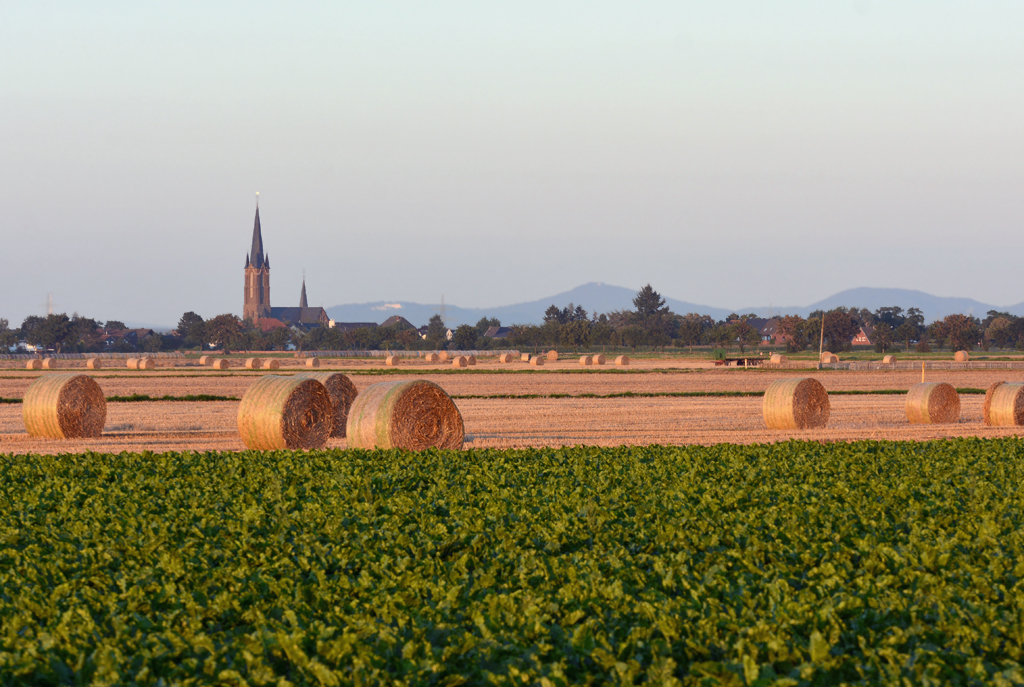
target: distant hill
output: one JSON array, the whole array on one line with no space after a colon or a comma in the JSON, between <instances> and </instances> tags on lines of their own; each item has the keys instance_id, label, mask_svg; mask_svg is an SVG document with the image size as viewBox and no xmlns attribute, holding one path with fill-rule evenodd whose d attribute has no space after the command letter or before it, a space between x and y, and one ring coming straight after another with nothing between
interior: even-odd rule
<instances>
[{"instance_id":1,"label":"distant hill","mask_svg":"<svg viewBox=\"0 0 1024 687\"><path fill-rule=\"evenodd\" d=\"M940 297L914 290L863 287L844 291L807 306L773 307L720 308L664 297L671 311L679 314L696 313L708 315L719 321L734 312L741 314L754 313L763 317L782 314L797 314L805 317L814 310L835 308L841 306L863 308L873 311L881 307L894 306L920 308L929 322L953 313L972 314L983 319L988 310L1000 310L1024 317L1024 302L1011 306L997 306L966 298ZM582 306L590 312L606 313L615 310L631 309L636 290L602 283L588 283L565 292L524 303L486 308L464 308L453 305L445 305L447 325L474 324L483 317L497 317L504 325L540 323L547 308L553 304L561 308L571 303ZM400 301L339 305L326 308L328 315L338 322L381 322L393 315L401 315L417 326L425 325L432 315L439 312L439 305Z\"/></svg>"}]
</instances>

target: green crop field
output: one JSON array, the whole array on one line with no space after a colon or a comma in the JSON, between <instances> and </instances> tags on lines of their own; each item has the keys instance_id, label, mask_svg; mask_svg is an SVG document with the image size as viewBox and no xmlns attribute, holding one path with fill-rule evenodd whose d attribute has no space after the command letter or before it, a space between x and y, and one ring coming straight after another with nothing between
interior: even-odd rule
<instances>
[{"instance_id":1,"label":"green crop field","mask_svg":"<svg viewBox=\"0 0 1024 687\"><path fill-rule=\"evenodd\" d=\"M455 452L357 452L0 456L0 684L437 684L571 685L584 683L730 685L935 684L1022 684L1024 639L1024 441L959 439L926 443L783 443L778 445Z\"/></svg>"}]
</instances>

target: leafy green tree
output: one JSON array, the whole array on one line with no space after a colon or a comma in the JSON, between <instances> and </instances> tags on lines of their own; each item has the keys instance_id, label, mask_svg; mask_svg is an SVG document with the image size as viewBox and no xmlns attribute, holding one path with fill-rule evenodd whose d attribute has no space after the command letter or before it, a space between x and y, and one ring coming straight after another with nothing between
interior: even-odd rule
<instances>
[{"instance_id":1,"label":"leafy green tree","mask_svg":"<svg viewBox=\"0 0 1024 687\"><path fill-rule=\"evenodd\" d=\"M700 345L707 330L714 326L713 322L709 317L693 313L690 313L680 319L677 335L679 345L689 347L692 354L692 347L696 345Z\"/></svg>"},{"instance_id":2,"label":"leafy green tree","mask_svg":"<svg viewBox=\"0 0 1024 687\"><path fill-rule=\"evenodd\" d=\"M91 318L87 318L74 313L70 322L72 330L73 330L70 343L79 347L82 351L91 350L97 350L100 345L100 330L99 323L95 320Z\"/></svg>"},{"instance_id":3,"label":"leafy green tree","mask_svg":"<svg viewBox=\"0 0 1024 687\"><path fill-rule=\"evenodd\" d=\"M590 338L591 328L591 323L587 320L575 320L560 326L560 343L566 346L577 348L587 345Z\"/></svg>"},{"instance_id":4,"label":"leafy green tree","mask_svg":"<svg viewBox=\"0 0 1024 687\"><path fill-rule=\"evenodd\" d=\"M266 333L266 339L269 350L273 350L282 351L286 350L291 341L291 330L287 327L278 327Z\"/></svg>"},{"instance_id":5,"label":"leafy green tree","mask_svg":"<svg viewBox=\"0 0 1024 687\"><path fill-rule=\"evenodd\" d=\"M937 339L948 340L952 350L972 350L978 342L981 336L978 319L962 314L951 314L933 325L933 336Z\"/></svg>"},{"instance_id":6,"label":"leafy green tree","mask_svg":"<svg viewBox=\"0 0 1024 687\"><path fill-rule=\"evenodd\" d=\"M443 348L447 342L446 334L447 330L443 321L439 314L433 314L428 322L427 340L432 347L439 349Z\"/></svg>"},{"instance_id":7,"label":"leafy green tree","mask_svg":"<svg viewBox=\"0 0 1024 687\"><path fill-rule=\"evenodd\" d=\"M213 348L223 348L225 354L229 352L227 347L228 343L238 338L242 333L242 324L238 317L230 313L225 313L215 317L205 323L205 334Z\"/></svg>"},{"instance_id":8,"label":"leafy green tree","mask_svg":"<svg viewBox=\"0 0 1024 687\"><path fill-rule=\"evenodd\" d=\"M128 329L124 322L115 320L109 320L104 324L103 328L110 330L123 330Z\"/></svg>"},{"instance_id":9,"label":"leafy green tree","mask_svg":"<svg viewBox=\"0 0 1024 687\"><path fill-rule=\"evenodd\" d=\"M490 327L501 327L500 319L483 317L476 323L475 327L479 336L483 336Z\"/></svg>"},{"instance_id":10,"label":"leafy green tree","mask_svg":"<svg viewBox=\"0 0 1024 687\"><path fill-rule=\"evenodd\" d=\"M893 337L894 341L899 341L904 343L906 352L910 350L911 342L917 340L919 336L918 328L908 320L905 319L903 323L893 332Z\"/></svg>"},{"instance_id":11,"label":"leafy green tree","mask_svg":"<svg viewBox=\"0 0 1024 687\"><path fill-rule=\"evenodd\" d=\"M876 310L874 314L875 326L879 323L884 323L888 325L892 331L899 328L907 319L902 308L897 306L891 306L889 307L882 307Z\"/></svg>"},{"instance_id":12,"label":"leafy green tree","mask_svg":"<svg viewBox=\"0 0 1024 687\"><path fill-rule=\"evenodd\" d=\"M798 315L789 315L779 318L777 326L777 331L783 336L787 351L791 353L800 352L807 348L808 342L806 327L806 321Z\"/></svg>"},{"instance_id":13,"label":"leafy green tree","mask_svg":"<svg viewBox=\"0 0 1024 687\"><path fill-rule=\"evenodd\" d=\"M872 334L872 338L875 351L879 353L883 353L892 347L894 342L894 333L891 327L886 321L878 320L875 324Z\"/></svg>"},{"instance_id":14,"label":"leafy green tree","mask_svg":"<svg viewBox=\"0 0 1024 687\"><path fill-rule=\"evenodd\" d=\"M643 344L645 340L645 333L643 328L637 325L628 325L617 330L623 344L634 350L639 346Z\"/></svg>"},{"instance_id":15,"label":"leafy green tree","mask_svg":"<svg viewBox=\"0 0 1024 687\"><path fill-rule=\"evenodd\" d=\"M163 346L163 339L161 335L157 333L153 333L152 335L145 337L141 343L143 350L150 352L158 352L162 350Z\"/></svg>"},{"instance_id":16,"label":"leafy green tree","mask_svg":"<svg viewBox=\"0 0 1024 687\"><path fill-rule=\"evenodd\" d=\"M826 350L835 351L848 351L852 346L852 340L859 331L860 326L857 322L849 313L846 308L840 307L825 313L818 311L812 313L811 318L817 317L816 324L821 327L821 317L824 317L824 346ZM818 341L818 332L814 332L812 341Z\"/></svg>"},{"instance_id":17,"label":"leafy green tree","mask_svg":"<svg viewBox=\"0 0 1024 687\"><path fill-rule=\"evenodd\" d=\"M49 315L45 318L38 318L38 322L33 324L26 339L29 343L46 348L52 348L59 353L68 345L74 342L74 329L71 324L71 320L65 313Z\"/></svg>"},{"instance_id":18,"label":"leafy green tree","mask_svg":"<svg viewBox=\"0 0 1024 687\"><path fill-rule=\"evenodd\" d=\"M1005 349L1010 347L1013 341L1013 320L1007 317L999 316L994 319L990 322L985 330L985 338L993 343L996 347Z\"/></svg>"},{"instance_id":19,"label":"leafy green tree","mask_svg":"<svg viewBox=\"0 0 1024 687\"><path fill-rule=\"evenodd\" d=\"M396 339L400 345L406 350L413 350L421 340L419 335L415 329L407 329L401 331L396 335Z\"/></svg>"},{"instance_id":20,"label":"leafy green tree","mask_svg":"<svg viewBox=\"0 0 1024 687\"><path fill-rule=\"evenodd\" d=\"M757 346L760 342L760 333L746 320L741 320L728 327L732 340L738 344L741 354L747 346Z\"/></svg>"},{"instance_id":21,"label":"leafy green tree","mask_svg":"<svg viewBox=\"0 0 1024 687\"><path fill-rule=\"evenodd\" d=\"M639 290L633 302L637 315L641 318L645 318L657 315L666 314L670 312L665 301L658 292L654 291L649 283Z\"/></svg>"},{"instance_id":22,"label":"leafy green tree","mask_svg":"<svg viewBox=\"0 0 1024 687\"><path fill-rule=\"evenodd\" d=\"M16 345L17 341L17 331L10 329L8 320L4 318L0 318L0 350L6 351Z\"/></svg>"},{"instance_id":23,"label":"leafy green tree","mask_svg":"<svg viewBox=\"0 0 1024 687\"><path fill-rule=\"evenodd\" d=\"M470 350L474 349L478 335L477 328L471 325L464 324L459 326L453 331L452 344L456 350Z\"/></svg>"},{"instance_id":24,"label":"leafy green tree","mask_svg":"<svg viewBox=\"0 0 1024 687\"><path fill-rule=\"evenodd\" d=\"M180 317L177 327L177 331L182 338L186 346L203 346L205 337L204 327L205 323L204 319L199 315L189 310Z\"/></svg>"}]
</instances>

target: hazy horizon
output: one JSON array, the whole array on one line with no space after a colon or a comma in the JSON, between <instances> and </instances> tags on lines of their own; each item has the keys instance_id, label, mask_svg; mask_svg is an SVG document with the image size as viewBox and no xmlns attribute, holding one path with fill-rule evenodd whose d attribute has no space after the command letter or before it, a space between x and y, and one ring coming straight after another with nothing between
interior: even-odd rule
<instances>
[{"instance_id":1,"label":"hazy horizon","mask_svg":"<svg viewBox=\"0 0 1024 687\"><path fill-rule=\"evenodd\" d=\"M855 286L903 288L1009 306L1024 301L1024 290L1007 278L1022 247L1024 156L1021 23L1024 5L996 2L752 2L724 3L408 3L231 3L140 6L118 3L5 4L0 12L0 203L4 242L0 315L16 326L28 314L45 314L46 293L53 292L56 311L109 319L174 324L183 312L242 314L242 270L251 237L255 191L259 191L264 242L271 259L272 304L296 304L304 269L311 306L396 300L487 307L530 301L596 281L634 288L650 283L665 296L715 307L810 304Z\"/></svg>"}]
</instances>

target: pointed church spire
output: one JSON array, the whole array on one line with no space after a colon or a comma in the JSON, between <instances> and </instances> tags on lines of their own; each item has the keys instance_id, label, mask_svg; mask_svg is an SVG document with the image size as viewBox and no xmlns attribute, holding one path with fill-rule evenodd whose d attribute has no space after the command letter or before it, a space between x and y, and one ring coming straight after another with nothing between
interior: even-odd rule
<instances>
[{"instance_id":1,"label":"pointed church spire","mask_svg":"<svg viewBox=\"0 0 1024 687\"><path fill-rule=\"evenodd\" d=\"M257 204L254 225L251 252L250 251L251 265L258 269L264 267L264 254L258 203L258 192L257 195Z\"/></svg>"},{"instance_id":2,"label":"pointed church spire","mask_svg":"<svg viewBox=\"0 0 1024 687\"><path fill-rule=\"evenodd\" d=\"M306 289L304 276L303 275L302 287L301 291L299 307L304 308L308 308Z\"/></svg>"}]
</instances>

